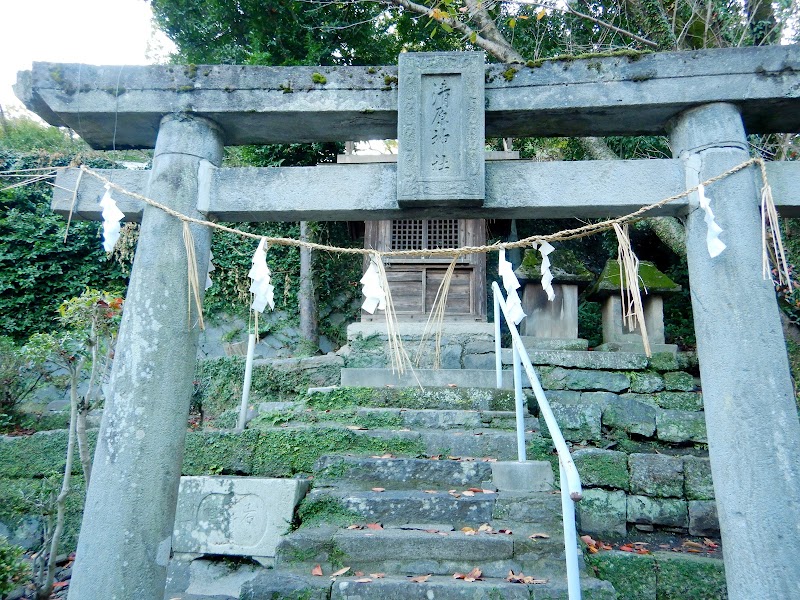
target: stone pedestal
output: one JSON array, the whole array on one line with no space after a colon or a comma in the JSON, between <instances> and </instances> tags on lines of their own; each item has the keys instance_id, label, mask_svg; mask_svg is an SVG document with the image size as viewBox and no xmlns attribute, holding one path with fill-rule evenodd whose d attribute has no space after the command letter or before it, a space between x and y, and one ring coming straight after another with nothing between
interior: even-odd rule
<instances>
[{"instance_id":1,"label":"stone pedestal","mask_svg":"<svg viewBox=\"0 0 800 600\"><path fill-rule=\"evenodd\" d=\"M609 260L591 292L591 298L602 301L602 316L603 344L597 347L597 351L616 351L644 353L645 349L641 331L638 323L630 330L623 320L623 307L620 289L619 262L615 260ZM652 353L668 352L677 353L677 345L665 344L665 336L663 312L663 295L680 291L682 286L676 284L649 262L643 261L640 265L639 273L640 279L639 284L649 344Z\"/></svg>"},{"instance_id":2,"label":"stone pedestal","mask_svg":"<svg viewBox=\"0 0 800 600\"><path fill-rule=\"evenodd\" d=\"M534 349L543 349L586 350L589 342L578 337L578 297L580 288L585 287L592 279L591 273L567 250L557 249L549 255L553 277L552 285L555 297L551 302L541 285L541 256L538 250L526 249L521 266L516 269L515 273L523 285L522 306L527 317L520 323L520 332L525 338L525 346Z\"/></svg>"}]
</instances>

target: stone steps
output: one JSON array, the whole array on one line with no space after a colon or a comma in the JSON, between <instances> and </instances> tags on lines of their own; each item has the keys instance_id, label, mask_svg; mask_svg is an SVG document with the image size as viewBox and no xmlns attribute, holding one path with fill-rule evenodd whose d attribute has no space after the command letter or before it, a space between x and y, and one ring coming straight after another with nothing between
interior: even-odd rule
<instances>
[{"instance_id":1,"label":"stone steps","mask_svg":"<svg viewBox=\"0 0 800 600\"><path fill-rule=\"evenodd\" d=\"M332 581L327 577L316 577L292 575L276 572L264 572L260 576L244 585L240 600L271 600L277 598L298 598L301 592L306 600L428 600L480 600L485 599L532 600L568 600L566 583L558 581L549 581L545 584L529 585L510 583L503 578L483 578L479 581L469 582L455 579L451 576L433 576L423 582L412 582L410 578L389 575L379 578L371 578L365 573L370 582L357 582L361 577L350 576L339 577ZM587 578L580 582L585 600L614 600L616 595L609 583Z\"/></svg>"},{"instance_id":2,"label":"stone steps","mask_svg":"<svg viewBox=\"0 0 800 600\"><path fill-rule=\"evenodd\" d=\"M487 462L398 458L379 458L332 455L325 455L317 461L314 471L315 487L337 486L341 489L359 489L368 490L374 487L383 487L390 481L393 489L442 489L480 487L492 477L491 464Z\"/></svg>"}]
</instances>

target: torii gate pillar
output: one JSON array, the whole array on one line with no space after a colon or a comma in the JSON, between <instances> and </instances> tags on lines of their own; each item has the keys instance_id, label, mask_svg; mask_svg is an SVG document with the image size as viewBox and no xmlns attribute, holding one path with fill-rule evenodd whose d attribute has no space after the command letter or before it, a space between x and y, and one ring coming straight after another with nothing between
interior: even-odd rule
<instances>
[{"instance_id":1,"label":"torii gate pillar","mask_svg":"<svg viewBox=\"0 0 800 600\"><path fill-rule=\"evenodd\" d=\"M169 556L198 340L197 314L193 308L191 322L187 315L187 260L180 221L158 209L147 206L143 216L140 239L135 256L104 415L99 436L69 593L70 600L162 599ZM201 217L196 208L203 166L220 165L223 147L221 129L208 119L180 114L163 117L160 126L146 195L186 215ZM211 238L210 228L192 227L201 293L205 284Z\"/></svg>"},{"instance_id":2,"label":"torii gate pillar","mask_svg":"<svg viewBox=\"0 0 800 600\"><path fill-rule=\"evenodd\" d=\"M715 495L724 546L724 560L730 600L800 598L800 563L791 550L800 533L800 429L778 309L771 282L762 278L761 258L756 249L761 247L759 194L752 168L715 183L707 192L728 249L712 260L707 252L704 213L694 202L686 223L689 276ZM749 159L747 139L739 112L735 105L719 103L701 106L682 113L671 125L672 154L685 160L688 188Z\"/></svg>"}]
</instances>

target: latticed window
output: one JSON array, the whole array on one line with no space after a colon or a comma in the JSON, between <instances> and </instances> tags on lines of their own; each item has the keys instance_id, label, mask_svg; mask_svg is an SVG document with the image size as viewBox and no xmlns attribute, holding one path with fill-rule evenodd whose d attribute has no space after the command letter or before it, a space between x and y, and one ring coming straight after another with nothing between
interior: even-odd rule
<instances>
[{"instance_id":1,"label":"latticed window","mask_svg":"<svg viewBox=\"0 0 800 600\"><path fill-rule=\"evenodd\" d=\"M415 250L445 248L456 248L460 246L459 225L459 219L404 219L392 221L391 250Z\"/></svg>"}]
</instances>

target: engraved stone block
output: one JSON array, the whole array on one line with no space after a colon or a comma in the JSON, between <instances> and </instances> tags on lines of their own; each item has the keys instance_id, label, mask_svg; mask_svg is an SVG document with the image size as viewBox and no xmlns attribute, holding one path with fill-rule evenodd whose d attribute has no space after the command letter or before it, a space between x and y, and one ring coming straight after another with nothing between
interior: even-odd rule
<instances>
[{"instance_id":1,"label":"engraved stone block","mask_svg":"<svg viewBox=\"0 0 800 600\"><path fill-rule=\"evenodd\" d=\"M481 206L485 197L484 140L484 85L485 71L483 54L478 52L430 53L403 53L399 58L398 135L398 202L400 206Z\"/></svg>"},{"instance_id":2,"label":"engraved stone block","mask_svg":"<svg viewBox=\"0 0 800 600\"><path fill-rule=\"evenodd\" d=\"M276 479L245 477L230 477L194 476L181 478L173 539L173 552L269 557L273 557L281 536L286 532L292 520L295 507L309 489L308 481L293 479Z\"/></svg>"}]
</instances>

